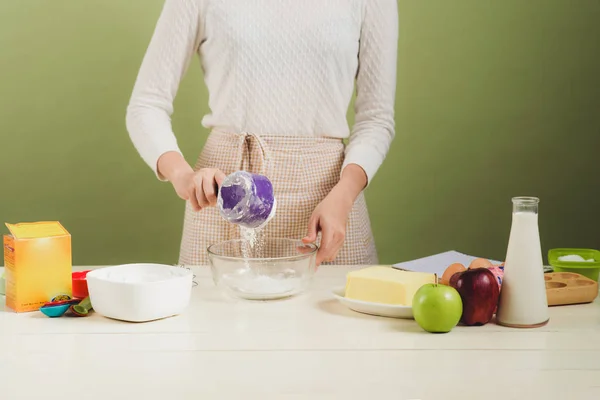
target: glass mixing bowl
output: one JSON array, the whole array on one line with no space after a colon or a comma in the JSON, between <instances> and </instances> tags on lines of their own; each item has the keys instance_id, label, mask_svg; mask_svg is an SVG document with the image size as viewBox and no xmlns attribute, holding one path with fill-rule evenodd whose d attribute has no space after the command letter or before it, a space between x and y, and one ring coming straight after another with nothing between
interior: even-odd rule
<instances>
[{"instance_id":1,"label":"glass mixing bowl","mask_svg":"<svg viewBox=\"0 0 600 400\"><path fill-rule=\"evenodd\" d=\"M316 270L316 258L317 246L313 244L306 244L299 240L276 238L262 239L253 245L251 241L243 239L238 239L226 241L208 247L208 254L211 266L213 280L216 286L228 293L237 297L254 300L264 300L288 297L301 293L308 287Z\"/></svg>"}]
</instances>

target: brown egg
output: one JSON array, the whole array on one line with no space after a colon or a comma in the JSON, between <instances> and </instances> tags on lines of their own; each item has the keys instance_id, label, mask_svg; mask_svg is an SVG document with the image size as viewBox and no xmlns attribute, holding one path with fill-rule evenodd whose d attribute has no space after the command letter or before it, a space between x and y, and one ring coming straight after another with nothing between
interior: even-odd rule
<instances>
[{"instance_id":1,"label":"brown egg","mask_svg":"<svg viewBox=\"0 0 600 400\"><path fill-rule=\"evenodd\" d=\"M473 260L469 267L469 269L486 268L492 267L493 265L489 260L481 258L480 258Z\"/></svg>"},{"instance_id":2,"label":"brown egg","mask_svg":"<svg viewBox=\"0 0 600 400\"><path fill-rule=\"evenodd\" d=\"M444 272L440 280L440 283L445 285L449 285L450 279L455 273L460 272L466 271L466 267L462 264L458 263L454 263L449 266Z\"/></svg>"}]
</instances>

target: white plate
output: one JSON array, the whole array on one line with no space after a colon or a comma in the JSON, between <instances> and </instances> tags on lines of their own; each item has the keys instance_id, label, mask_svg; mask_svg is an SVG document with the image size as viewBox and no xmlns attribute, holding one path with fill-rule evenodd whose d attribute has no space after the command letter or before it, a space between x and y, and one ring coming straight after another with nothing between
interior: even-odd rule
<instances>
[{"instance_id":1,"label":"white plate","mask_svg":"<svg viewBox=\"0 0 600 400\"><path fill-rule=\"evenodd\" d=\"M361 313L378 316L407 319L413 319L412 307L410 306L389 305L385 304L360 301L346 298L345 295L345 287L334 288L332 292L335 298L339 300L343 304L352 310Z\"/></svg>"},{"instance_id":2,"label":"white plate","mask_svg":"<svg viewBox=\"0 0 600 400\"><path fill-rule=\"evenodd\" d=\"M5 279L3 275L4 273L4 267L0 267L0 295L5 295Z\"/></svg>"}]
</instances>

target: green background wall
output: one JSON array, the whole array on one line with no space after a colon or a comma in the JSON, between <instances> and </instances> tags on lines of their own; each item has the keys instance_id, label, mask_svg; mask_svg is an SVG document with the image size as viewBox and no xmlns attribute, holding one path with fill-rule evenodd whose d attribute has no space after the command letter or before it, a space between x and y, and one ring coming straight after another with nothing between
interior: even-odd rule
<instances>
[{"instance_id":1,"label":"green background wall","mask_svg":"<svg viewBox=\"0 0 600 400\"><path fill-rule=\"evenodd\" d=\"M401 0L397 118L397 136L388 158L367 194L382 263L392 263L451 249L503 259L510 227L511 196L534 195L542 197L540 223L544 251L555 246L600 247L600 78L600 2L593 0L491 0ZM0 2L0 222L58 219L72 232L75 264L101 264L139 261L176 262L182 222L183 205L168 184L158 182L131 146L124 124L125 110L137 71L163 0L22 0ZM196 61L182 84L175 106L174 127L188 160L193 163L208 133L199 124L206 111L206 93Z\"/></svg>"}]
</instances>

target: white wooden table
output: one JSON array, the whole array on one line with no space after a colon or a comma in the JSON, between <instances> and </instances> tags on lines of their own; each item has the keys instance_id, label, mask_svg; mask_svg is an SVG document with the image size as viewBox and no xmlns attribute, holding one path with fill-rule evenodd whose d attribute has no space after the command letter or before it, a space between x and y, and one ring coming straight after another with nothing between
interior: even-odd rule
<instances>
[{"instance_id":1,"label":"white wooden table","mask_svg":"<svg viewBox=\"0 0 600 400\"><path fill-rule=\"evenodd\" d=\"M116 399L297 399L483 399L600 399L600 301L584 305L551 308L551 320L546 327L530 330L510 329L491 324L481 327L458 327L448 334L427 334L412 320L399 320L362 315L349 310L332 298L331 288L343 283L348 268L325 267L320 269L309 293L290 299L268 302L251 302L225 297L214 289L208 268L194 268L198 285L193 290L192 303L185 314L165 320L139 324L114 321L95 314L86 318L48 318L39 312L20 314L0 311L0 399L58 399L69 400Z\"/></svg>"}]
</instances>

